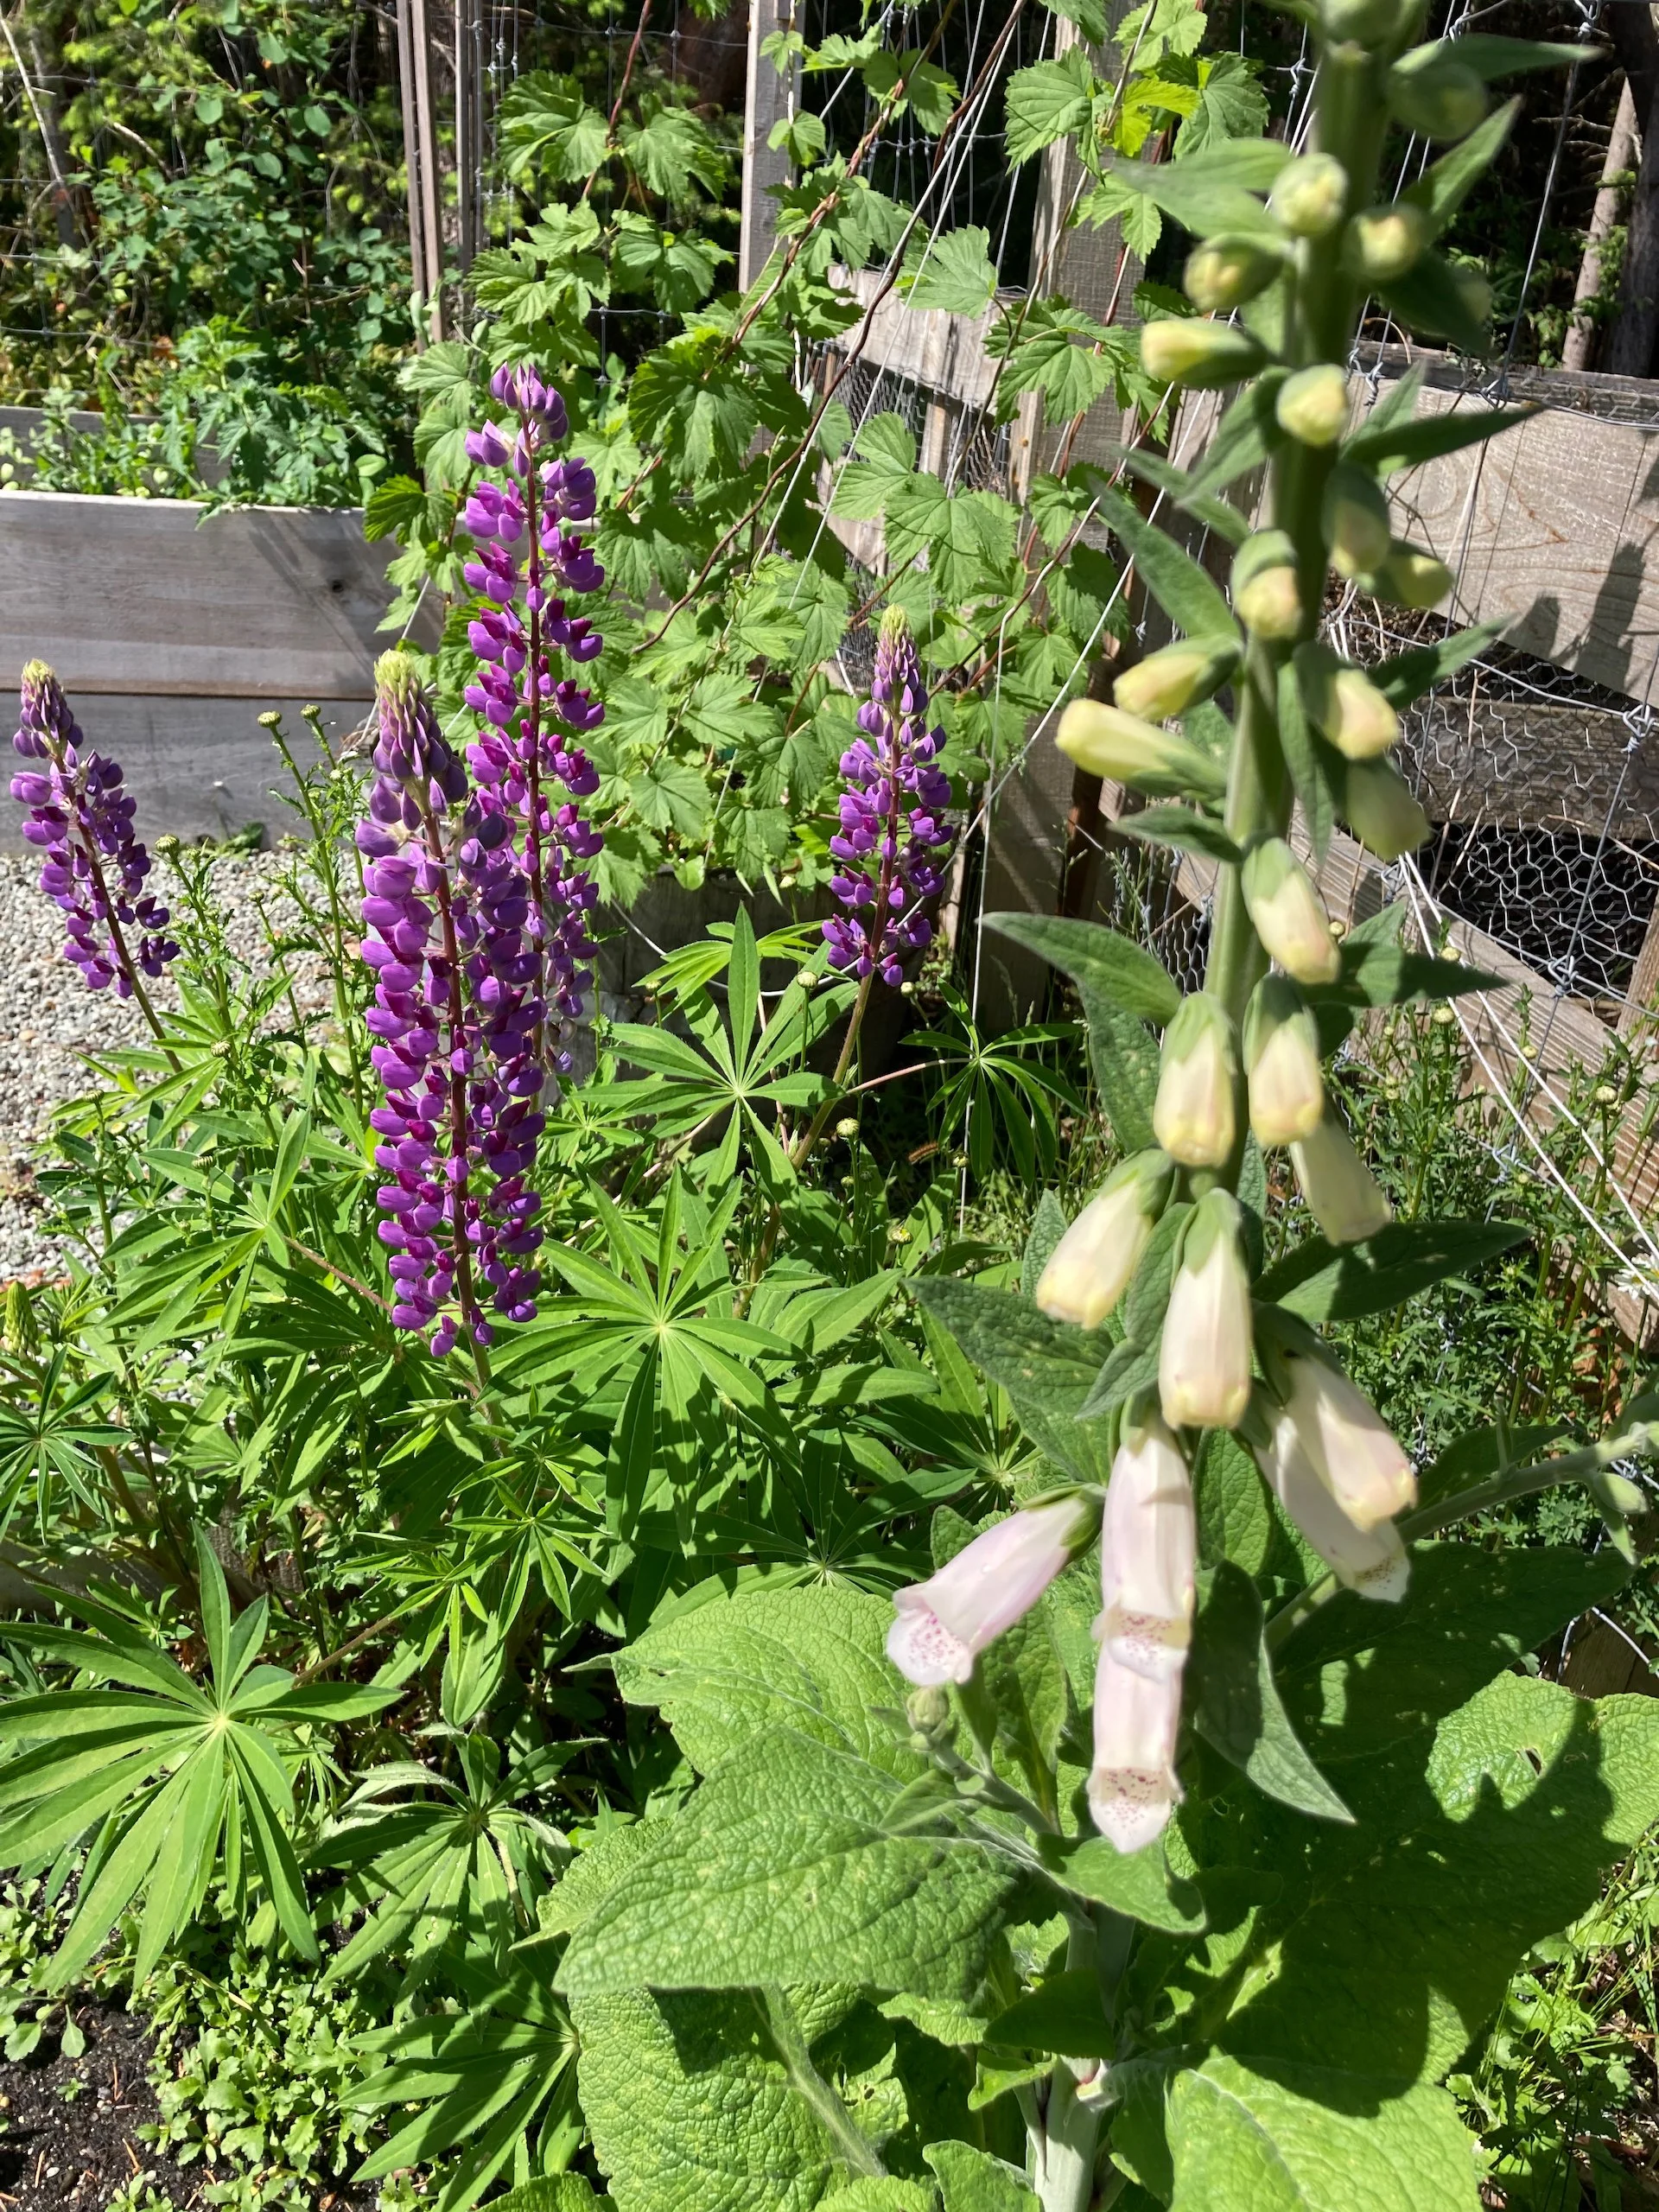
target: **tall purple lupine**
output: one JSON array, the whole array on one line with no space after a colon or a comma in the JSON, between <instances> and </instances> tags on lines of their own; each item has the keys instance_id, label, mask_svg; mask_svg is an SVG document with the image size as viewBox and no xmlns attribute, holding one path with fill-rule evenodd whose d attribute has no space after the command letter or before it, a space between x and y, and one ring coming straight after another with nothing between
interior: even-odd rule
<instances>
[{"instance_id":1,"label":"tall purple lupine","mask_svg":"<svg viewBox=\"0 0 1659 2212\"><path fill-rule=\"evenodd\" d=\"M877 973L890 987L900 984L904 954L928 944L933 930L921 906L941 888L940 864L954 836L943 823L952 797L949 781L934 762L944 743L943 731L925 727L929 697L906 618L899 608L889 608L881 619L869 700L858 712L861 735L842 756L840 768L849 785L840 801L841 831L831 840L831 851L841 865L830 889L849 911L823 924L832 965L865 982Z\"/></svg>"},{"instance_id":2,"label":"tall purple lupine","mask_svg":"<svg viewBox=\"0 0 1659 2212\"><path fill-rule=\"evenodd\" d=\"M587 920L598 893L585 867L602 843L577 805L599 780L576 740L602 720L603 708L551 664L556 651L580 666L599 652L603 639L565 599L599 588L604 574L575 531L595 512L594 477L584 462L546 456L569 429L562 398L530 370L498 372L491 391L518 415L516 429L487 423L467 442L474 461L508 475L475 486L461 519L475 543L465 578L485 601L468 627L480 664L464 696L481 719L463 764L442 733L411 659L389 653L378 666L377 779L358 841L366 857L364 957L376 970L372 1058L389 1095L370 1118L383 1140L375 1158L389 1179L378 1192L398 1325L423 1332L441 1357L465 1333L480 1349L493 1339L485 1306L513 1321L533 1318L541 1278L530 1263L541 1242L540 1199L529 1180L556 1078L571 1065L563 1031L582 1013L594 951Z\"/></svg>"},{"instance_id":3,"label":"tall purple lupine","mask_svg":"<svg viewBox=\"0 0 1659 2212\"><path fill-rule=\"evenodd\" d=\"M117 762L87 748L56 676L46 663L35 659L22 672L19 726L13 739L15 751L29 764L11 779L11 793L28 809L22 836L44 853L39 885L67 917L65 954L94 990L113 986L122 998L137 997L154 1028L158 1027L141 977L157 978L179 949L166 933L170 912L144 887L152 861L134 832L135 808Z\"/></svg>"}]
</instances>

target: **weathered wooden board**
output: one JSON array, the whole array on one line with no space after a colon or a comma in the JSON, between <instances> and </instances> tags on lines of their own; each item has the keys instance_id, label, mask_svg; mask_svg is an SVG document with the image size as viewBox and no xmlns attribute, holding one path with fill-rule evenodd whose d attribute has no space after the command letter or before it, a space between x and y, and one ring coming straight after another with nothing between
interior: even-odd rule
<instances>
[{"instance_id":1,"label":"weathered wooden board","mask_svg":"<svg viewBox=\"0 0 1659 2212\"><path fill-rule=\"evenodd\" d=\"M301 710L305 698L259 696L194 699L71 691L71 700L89 746L120 762L137 804L138 833L149 842L164 831L184 838L225 838L260 821L272 841L299 823L281 803L289 782L280 758L257 716L275 708L283 710L284 734L302 763L315 756ZM372 702L365 698L324 702L322 723L333 743L342 744L365 717ZM25 850L20 833L21 808L0 804L0 851ZM0 738L13 727L9 708Z\"/></svg>"},{"instance_id":2,"label":"weathered wooden board","mask_svg":"<svg viewBox=\"0 0 1659 2212\"><path fill-rule=\"evenodd\" d=\"M196 504L13 490L0 497L0 673L36 656L50 662L72 693L157 694L188 698L357 700L370 691L372 659L389 640L378 632L391 596L385 574L389 547L365 543L359 512L251 507L209 516Z\"/></svg>"}]
</instances>

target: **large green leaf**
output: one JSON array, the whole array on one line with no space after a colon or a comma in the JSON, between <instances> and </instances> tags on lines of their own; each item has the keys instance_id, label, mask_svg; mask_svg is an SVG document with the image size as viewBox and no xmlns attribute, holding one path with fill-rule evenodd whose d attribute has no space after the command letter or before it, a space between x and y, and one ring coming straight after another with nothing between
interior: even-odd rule
<instances>
[{"instance_id":1,"label":"large green leaf","mask_svg":"<svg viewBox=\"0 0 1659 2212\"><path fill-rule=\"evenodd\" d=\"M944 2212L1039 2212L1038 2198L1018 2170L985 2151L962 2142L946 2141L930 2144L923 2154L939 2182Z\"/></svg>"},{"instance_id":2,"label":"large green leaf","mask_svg":"<svg viewBox=\"0 0 1659 2212\"><path fill-rule=\"evenodd\" d=\"M630 1703L658 1706L692 1766L703 1774L766 1727L781 1726L854 1755L906 1781L918 1770L918 1758L873 1709L896 1703L899 1686L883 1655L884 1637L893 1616L890 1604L861 1592L839 1586L747 1594L715 1600L671 1618L617 1654L613 1663L619 1686Z\"/></svg>"},{"instance_id":3,"label":"large green leaf","mask_svg":"<svg viewBox=\"0 0 1659 2212\"><path fill-rule=\"evenodd\" d=\"M1255 1294L1264 1302L1277 1302L1313 1325L1351 1319L1402 1304L1434 1282L1471 1268L1525 1240L1529 1232L1523 1224L1499 1221L1449 1220L1391 1224L1363 1243L1337 1248L1317 1237L1303 1243L1259 1281Z\"/></svg>"},{"instance_id":4,"label":"large green leaf","mask_svg":"<svg viewBox=\"0 0 1659 2212\"><path fill-rule=\"evenodd\" d=\"M1155 957L1134 942L1099 925L1054 917L1010 912L986 915L983 925L1039 955L1081 987L1136 1017L1161 1025L1172 1020L1180 1003L1180 989Z\"/></svg>"},{"instance_id":5,"label":"large green leaf","mask_svg":"<svg viewBox=\"0 0 1659 2212\"><path fill-rule=\"evenodd\" d=\"M1122 493L1103 489L1097 495L1100 517L1128 549L1149 592L1170 619L1191 636L1207 638L1229 638L1242 642L1239 630L1225 595L1207 572L1156 524L1151 522Z\"/></svg>"},{"instance_id":6,"label":"large green leaf","mask_svg":"<svg viewBox=\"0 0 1659 2212\"><path fill-rule=\"evenodd\" d=\"M747 1994L656 1993L626 1989L584 1993L572 2007L581 2045L578 2072L582 2106L612 2198L623 2212L811 2212L830 2190L836 2169L824 2133L796 2095L766 2038L760 2012Z\"/></svg>"},{"instance_id":7,"label":"large green leaf","mask_svg":"<svg viewBox=\"0 0 1659 2212\"><path fill-rule=\"evenodd\" d=\"M625 1876L575 1933L558 1984L574 1999L603 1989L732 1987L784 1982L856 1981L880 1989L965 1999L977 1988L1016 1878L1011 1866L950 1833L883 1832L900 1787L892 1777L785 1728L775 1728L751 1740L709 1778L650 1861Z\"/></svg>"},{"instance_id":8,"label":"large green leaf","mask_svg":"<svg viewBox=\"0 0 1659 2212\"><path fill-rule=\"evenodd\" d=\"M952 1334L975 1369L988 1376L1007 1391L1023 1427L1043 1453L1078 1481L1104 1481L1109 1468L1098 1441L1096 1426L1077 1420L1113 1346L1108 1338L1051 1319L1021 1298L948 1277L925 1277L912 1286L918 1302Z\"/></svg>"},{"instance_id":9,"label":"large green leaf","mask_svg":"<svg viewBox=\"0 0 1659 2212\"><path fill-rule=\"evenodd\" d=\"M1421 2088L1391 2099L1372 2094L1368 2107L1328 2104L1319 2094L1325 2085L1313 2073L1269 2077L1216 2054L1201 2067L1178 2074L1168 2098L1168 2133L1176 2184L1168 2212L1478 2212L1474 2145L1445 2091Z\"/></svg>"},{"instance_id":10,"label":"large green leaf","mask_svg":"<svg viewBox=\"0 0 1659 2212\"><path fill-rule=\"evenodd\" d=\"M1267 1795L1317 1818L1348 1823L1353 1817L1305 1751L1283 1707L1263 1642L1262 1604L1251 1580L1241 1567L1225 1560L1212 1572L1198 1618L1189 1669L1190 1705L1197 1731Z\"/></svg>"}]
</instances>

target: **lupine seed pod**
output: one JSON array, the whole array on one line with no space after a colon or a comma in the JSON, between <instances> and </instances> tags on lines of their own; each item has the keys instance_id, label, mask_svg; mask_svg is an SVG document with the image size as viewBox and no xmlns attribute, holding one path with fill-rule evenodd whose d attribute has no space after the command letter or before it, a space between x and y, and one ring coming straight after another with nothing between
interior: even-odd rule
<instances>
[{"instance_id":1,"label":"lupine seed pod","mask_svg":"<svg viewBox=\"0 0 1659 2212\"><path fill-rule=\"evenodd\" d=\"M1272 642L1287 642L1300 635L1305 615L1294 546L1285 531L1270 530L1255 532L1236 553L1231 573L1233 602L1237 614L1253 633Z\"/></svg>"},{"instance_id":2,"label":"lupine seed pod","mask_svg":"<svg viewBox=\"0 0 1659 2212\"><path fill-rule=\"evenodd\" d=\"M1049 1316L1091 1331L1099 1327L1127 1290L1169 1196L1172 1163L1161 1152L1149 1150L1122 1163L1070 1224L1045 1267L1036 1287L1035 1304Z\"/></svg>"},{"instance_id":3,"label":"lupine seed pod","mask_svg":"<svg viewBox=\"0 0 1659 2212\"><path fill-rule=\"evenodd\" d=\"M1313 880L1282 838L1260 840L1248 853L1242 873L1242 891L1253 925L1267 952L1298 982L1311 985L1333 982L1340 972L1340 950L1332 933L1329 917Z\"/></svg>"},{"instance_id":4,"label":"lupine seed pod","mask_svg":"<svg viewBox=\"0 0 1659 2212\"><path fill-rule=\"evenodd\" d=\"M1281 169L1269 194L1268 208L1287 232L1296 238L1318 238L1328 236L1339 226L1345 213L1349 181L1342 163L1332 154L1317 153L1301 156Z\"/></svg>"},{"instance_id":5,"label":"lupine seed pod","mask_svg":"<svg viewBox=\"0 0 1659 2212\"><path fill-rule=\"evenodd\" d=\"M1124 1668L1155 1680L1179 1680L1191 1642L1195 1597L1196 1533L1192 1490L1187 1464L1173 1435L1157 1415L1128 1425L1113 1463L1103 1517L1101 1541L1102 1608L1096 1633Z\"/></svg>"},{"instance_id":6,"label":"lupine seed pod","mask_svg":"<svg viewBox=\"0 0 1659 2212\"><path fill-rule=\"evenodd\" d=\"M1093 1757L1086 1795L1095 1827L1120 1853L1127 1855L1145 1848L1161 1834L1182 1795L1174 1764L1181 1713L1181 1683L1179 1678L1159 1679L1124 1666L1110 1644L1102 1644L1096 1665L1092 1727Z\"/></svg>"},{"instance_id":7,"label":"lupine seed pod","mask_svg":"<svg viewBox=\"0 0 1659 2212\"><path fill-rule=\"evenodd\" d=\"M839 868L830 881L832 893L849 911L822 925L831 965L863 981L874 972L892 988L903 983L903 959L931 942L932 924L924 907L943 887L941 868L954 836L943 819L952 800L950 783L935 762L945 740L942 728L927 727L929 696L906 616L892 607L884 613L878 636L869 700L858 711L861 735L842 758L841 769L848 785L840 800L840 828L830 844Z\"/></svg>"},{"instance_id":8,"label":"lupine seed pod","mask_svg":"<svg viewBox=\"0 0 1659 2212\"><path fill-rule=\"evenodd\" d=\"M1055 741L1059 749L1084 770L1153 796L1218 796L1225 790L1225 764L1188 741L1112 705L1084 698L1070 702L1063 713Z\"/></svg>"},{"instance_id":9,"label":"lupine seed pod","mask_svg":"<svg viewBox=\"0 0 1659 2212\"><path fill-rule=\"evenodd\" d=\"M1349 1519L1362 1529L1373 1529L1416 1504L1417 1480L1410 1461L1371 1403L1339 1369L1319 1357L1287 1353L1283 1359L1290 1386L1284 1408L1313 1469Z\"/></svg>"},{"instance_id":10,"label":"lupine seed pod","mask_svg":"<svg viewBox=\"0 0 1659 2212\"><path fill-rule=\"evenodd\" d=\"M1369 471L1340 461L1332 472L1323 499L1323 521L1331 550L1332 565L1344 578L1367 577L1387 561L1394 543L1388 498Z\"/></svg>"},{"instance_id":11,"label":"lupine seed pod","mask_svg":"<svg viewBox=\"0 0 1659 2212\"><path fill-rule=\"evenodd\" d=\"M1299 647L1294 658L1300 696L1307 717L1348 761L1363 761L1382 757L1397 741L1401 734L1400 717L1391 703L1360 669L1344 665L1329 646L1319 640Z\"/></svg>"},{"instance_id":12,"label":"lupine seed pod","mask_svg":"<svg viewBox=\"0 0 1659 2212\"><path fill-rule=\"evenodd\" d=\"M1245 331L1196 317L1167 317L1156 320L1142 326L1140 345L1141 365L1154 380L1191 389L1217 389L1242 380L1259 370L1268 359L1262 346Z\"/></svg>"},{"instance_id":13,"label":"lupine seed pod","mask_svg":"<svg viewBox=\"0 0 1659 2212\"><path fill-rule=\"evenodd\" d=\"M1231 1022L1220 1001L1200 991L1185 996L1165 1033L1153 1119L1154 1134L1166 1154L1185 1166L1221 1167L1230 1159L1236 1134L1236 1102L1237 1068Z\"/></svg>"},{"instance_id":14,"label":"lupine seed pod","mask_svg":"<svg viewBox=\"0 0 1659 2212\"><path fill-rule=\"evenodd\" d=\"M1488 111L1489 99L1485 85L1475 72L1456 58L1454 45L1444 41L1420 48L1399 59L1389 70L1387 81L1388 103L1394 116L1405 128L1431 140L1457 140L1478 126Z\"/></svg>"},{"instance_id":15,"label":"lupine seed pod","mask_svg":"<svg viewBox=\"0 0 1659 2212\"><path fill-rule=\"evenodd\" d=\"M1227 312L1258 296L1281 273L1285 264L1281 256L1263 246L1258 238L1222 234L1206 239L1190 254L1184 268L1183 288L1192 304L1203 313Z\"/></svg>"},{"instance_id":16,"label":"lupine seed pod","mask_svg":"<svg viewBox=\"0 0 1659 2212\"><path fill-rule=\"evenodd\" d=\"M1351 274L1370 283L1388 283L1407 274L1417 263L1429 243L1429 222L1424 211L1410 202L1400 202L1389 207L1372 209L1355 216L1350 223L1344 245L1344 258Z\"/></svg>"},{"instance_id":17,"label":"lupine seed pod","mask_svg":"<svg viewBox=\"0 0 1659 2212\"><path fill-rule=\"evenodd\" d=\"M1366 588L1378 599L1416 611L1427 611L1438 606L1453 588L1455 579L1444 561L1397 539L1382 563L1365 578Z\"/></svg>"},{"instance_id":18,"label":"lupine seed pod","mask_svg":"<svg viewBox=\"0 0 1659 2212\"><path fill-rule=\"evenodd\" d=\"M1395 769L1386 760L1372 759L1347 762L1344 773L1341 810L1354 835L1377 858L1388 863L1421 845L1431 831L1427 816Z\"/></svg>"},{"instance_id":19,"label":"lupine seed pod","mask_svg":"<svg viewBox=\"0 0 1659 2212\"><path fill-rule=\"evenodd\" d=\"M3 1309L0 1309L0 1351L12 1357L31 1357L40 1351L40 1338L28 1287L19 1279L15 1279L6 1286Z\"/></svg>"},{"instance_id":20,"label":"lupine seed pod","mask_svg":"<svg viewBox=\"0 0 1659 2212\"><path fill-rule=\"evenodd\" d=\"M1114 678L1114 703L1122 710L1154 724L1182 714L1212 696L1234 674L1241 656L1236 639L1198 637L1180 639L1128 668Z\"/></svg>"},{"instance_id":21,"label":"lupine seed pod","mask_svg":"<svg viewBox=\"0 0 1659 2212\"><path fill-rule=\"evenodd\" d=\"M1278 1408L1271 1418L1269 1446L1255 1451L1258 1465L1282 1508L1318 1556L1344 1586L1371 1600L1397 1603L1405 1599L1409 1585L1409 1561L1399 1533L1390 1517L1363 1529L1351 1518L1320 1478L1303 1446L1300 1432L1287 1408Z\"/></svg>"},{"instance_id":22,"label":"lupine seed pod","mask_svg":"<svg viewBox=\"0 0 1659 2212\"><path fill-rule=\"evenodd\" d=\"M1247 1011L1243 1039L1251 1128L1263 1147L1290 1144L1308 1135L1318 1127L1325 1109L1325 1094L1316 1023L1295 987L1287 977L1268 976L1256 987Z\"/></svg>"},{"instance_id":23,"label":"lupine seed pod","mask_svg":"<svg viewBox=\"0 0 1659 2212\"><path fill-rule=\"evenodd\" d=\"M1249 1282L1242 1245L1240 1207L1230 1192L1211 1189L1196 1205L1185 1228L1160 1347L1159 1388L1163 1420L1173 1428L1236 1427L1245 1414L1252 1389L1252 1325Z\"/></svg>"},{"instance_id":24,"label":"lupine seed pod","mask_svg":"<svg viewBox=\"0 0 1659 2212\"><path fill-rule=\"evenodd\" d=\"M1281 428L1301 443L1319 449L1337 444L1347 429L1351 410L1346 372L1334 363L1317 364L1291 375L1280 388L1274 404L1275 416Z\"/></svg>"},{"instance_id":25,"label":"lupine seed pod","mask_svg":"<svg viewBox=\"0 0 1659 2212\"><path fill-rule=\"evenodd\" d=\"M1393 1217L1389 1202L1356 1150L1334 1109L1329 1109L1315 1128L1290 1147L1299 1188L1327 1242L1343 1245L1361 1242L1378 1233Z\"/></svg>"},{"instance_id":26,"label":"lupine seed pod","mask_svg":"<svg viewBox=\"0 0 1659 2212\"><path fill-rule=\"evenodd\" d=\"M978 1654L1027 1612L1061 1572L1085 1550L1096 1532L1097 1492L1068 1491L1018 1511L981 1534L925 1583L899 1589L893 1599L897 1613L886 1641L888 1657L902 1675L920 1687L969 1681Z\"/></svg>"}]
</instances>

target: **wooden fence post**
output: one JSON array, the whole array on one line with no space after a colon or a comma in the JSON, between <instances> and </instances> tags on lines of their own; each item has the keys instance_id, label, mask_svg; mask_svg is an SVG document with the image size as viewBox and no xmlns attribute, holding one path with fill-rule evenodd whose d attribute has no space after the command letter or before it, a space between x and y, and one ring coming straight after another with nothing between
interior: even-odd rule
<instances>
[{"instance_id":1,"label":"wooden fence post","mask_svg":"<svg viewBox=\"0 0 1659 2212\"><path fill-rule=\"evenodd\" d=\"M398 57L408 194L412 289L426 309L425 328L417 327L417 344L442 338L442 237L439 217L437 149L431 81L431 46L427 0L397 0L397 15Z\"/></svg>"},{"instance_id":2,"label":"wooden fence post","mask_svg":"<svg viewBox=\"0 0 1659 2212\"><path fill-rule=\"evenodd\" d=\"M750 0L738 272L739 289L747 293L770 257L775 239L778 207L769 188L787 183L791 168L786 152L768 143L772 127L792 112L798 86L798 65L792 61L782 73L761 48L772 34L794 28L793 0Z\"/></svg>"}]
</instances>

